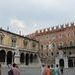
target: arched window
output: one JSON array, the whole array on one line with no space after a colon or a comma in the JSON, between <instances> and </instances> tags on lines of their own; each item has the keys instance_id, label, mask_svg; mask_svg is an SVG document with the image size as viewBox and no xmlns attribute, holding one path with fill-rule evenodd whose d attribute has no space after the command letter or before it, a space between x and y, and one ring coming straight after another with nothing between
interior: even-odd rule
<instances>
[{"instance_id":1,"label":"arched window","mask_svg":"<svg viewBox=\"0 0 75 75\"><path fill-rule=\"evenodd\" d=\"M1 31L0 33L0 44L3 44L3 41L4 35Z\"/></svg>"},{"instance_id":2,"label":"arched window","mask_svg":"<svg viewBox=\"0 0 75 75\"><path fill-rule=\"evenodd\" d=\"M33 54L30 54L30 63L34 62L33 61Z\"/></svg>"},{"instance_id":3,"label":"arched window","mask_svg":"<svg viewBox=\"0 0 75 75\"><path fill-rule=\"evenodd\" d=\"M73 63L72 59L69 59L68 62L68 67L73 67Z\"/></svg>"},{"instance_id":4,"label":"arched window","mask_svg":"<svg viewBox=\"0 0 75 75\"><path fill-rule=\"evenodd\" d=\"M9 51L7 53L7 65L10 64L12 64L12 53L13 52Z\"/></svg>"},{"instance_id":5,"label":"arched window","mask_svg":"<svg viewBox=\"0 0 75 75\"><path fill-rule=\"evenodd\" d=\"M27 53L25 57L26 61L26 65L29 65L29 54Z\"/></svg>"},{"instance_id":6,"label":"arched window","mask_svg":"<svg viewBox=\"0 0 75 75\"><path fill-rule=\"evenodd\" d=\"M20 56L20 62L23 63L24 63L24 53L21 53Z\"/></svg>"},{"instance_id":7,"label":"arched window","mask_svg":"<svg viewBox=\"0 0 75 75\"><path fill-rule=\"evenodd\" d=\"M5 60L6 52L3 50L1 50L0 53L0 62L5 62Z\"/></svg>"},{"instance_id":8,"label":"arched window","mask_svg":"<svg viewBox=\"0 0 75 75\"><path fill-rule=\"evenodd\" d=\"M59 62L60 67L64 68L64 60L62 59L60 59Z\"/></svg>"},{"instance_id":9,"label":"arched window","mask_svg":"<svg viewBox=\"0 0 75 75\"><path fill-rule=\"evenodd\" d=\"M73 46L73 42L71 40L70 42L70 46Z\"/></svg>"}]
</instances>

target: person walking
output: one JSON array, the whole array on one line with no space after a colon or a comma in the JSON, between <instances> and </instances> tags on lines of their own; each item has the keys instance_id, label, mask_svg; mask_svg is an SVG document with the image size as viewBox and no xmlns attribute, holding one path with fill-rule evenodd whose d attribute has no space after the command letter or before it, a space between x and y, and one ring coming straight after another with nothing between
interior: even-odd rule
<instances>
[{"instance_id":1,"label":"person walking","mask_svg":"<svg viewBox=\"0 0 75 75\"><path fill-rule=\"evenodd\" d=\"M13 66L12 71L13 69L13 75L20 75L20 71L17 64L14 63Z\"/></svg>"},{"instance_id":2,"label":"person walking","mask_svg":"<svg viewBox=\"0 0 75 75\"><path fill-rule=\"evenodd\" d=\"M58 67L58 65L56 65L54 69L54 71L53 75L61 75L60 70Z\"/></svg>"},{"instance_id":3,"label":"person walking","mask_svg":"<svg viewBox=\"0 0 75 75\"><path fill-rule=\"evenodd\" d=\"M46 75L46 65L43 64L41 68L41 75Z\"/></svg>"},{"instance_id":4,"label":"person walking","mask_svg":"<svg viewBox=\"0 0 75 75\"><path fill-rule=\"evenodd\" d=\"M52 75L52 72L49 65L48 64L46 71L46 75Z\"/></svg>"},{"instance_id":5,"label":"person walking","mask_svg":"<svg viewBox=\"0 0 75 75\"><path fill-rule=\"evenodd\" d=\"M11 64L7 66L9 67L8 75L15 75L13 74L12 65Z\"/></svg>"}]
</instances>

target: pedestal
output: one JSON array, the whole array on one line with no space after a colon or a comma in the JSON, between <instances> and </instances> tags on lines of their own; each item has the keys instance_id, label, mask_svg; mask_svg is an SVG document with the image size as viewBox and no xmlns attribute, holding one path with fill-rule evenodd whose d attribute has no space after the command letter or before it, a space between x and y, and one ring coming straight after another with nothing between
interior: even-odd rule
<instances>
[{"instance_id":1,"label":"pedestal","mask_svg":"<svg viewBox=\"0 0 75 75\"><path fill-rule=\"evenodd\" d=\"M14 63L19 64L20 64L20 55L15 55Z\"/></svg>"}]
</instances>

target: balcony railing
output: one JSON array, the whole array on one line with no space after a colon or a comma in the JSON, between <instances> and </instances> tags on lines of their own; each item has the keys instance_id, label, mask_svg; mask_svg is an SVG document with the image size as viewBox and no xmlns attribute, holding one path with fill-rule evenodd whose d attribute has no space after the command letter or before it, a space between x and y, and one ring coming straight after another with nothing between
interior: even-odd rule
<instances>
[{"instance_id":1,"label":"balcony railing","mask_svg":"<svg viewBox=\"0 0 75 75\"><path fill-rule=\"evenodd\" d=\"M75 45L70 45L72 46L58 46L59 51L61 49L71 49L75 48Z\"/></svg>"}]
</instances>

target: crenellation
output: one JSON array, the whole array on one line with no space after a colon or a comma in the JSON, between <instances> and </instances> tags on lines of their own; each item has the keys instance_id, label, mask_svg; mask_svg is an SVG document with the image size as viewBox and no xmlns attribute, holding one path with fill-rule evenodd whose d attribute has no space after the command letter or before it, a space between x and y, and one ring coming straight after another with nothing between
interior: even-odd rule
<instances>
[{"instance_id":1,"label":"crenellation","mask_svg":"<svg viewBox=\"0 0 75 75\"><path fill-rule=\"evenodd\" d=\"M35 34L39 33L38 32L38 30L36 30Z\"/></svg>"},{"instance_id":2,"label":"crenellation","mask_svg":"<svg viewBox=\"0 0 75 75\"><path fill-rule=\"evenodd\" d=\"M56 30L60 29L59 28L59 26L56 26Z\"/></svg>"},{"instance_id":3,"label":"crenellation","mask_svg":"<svg viewBox=\"0 0 75 75\"><path fill-rule=\"evenodd\" d=\"M74 26L74 22L69 23L72 25L70 26Z\"/></svg>"},{"instance_id":4,"label":"crenellation","mask_svg":"<svg viewBox=\"0 0 75 75\"><path fill-rule=\"evenodd\" d=\"M69 27L69 23L68 23L64 25L66 26L64 27Z\"/></svg>"},{"instance_id":5,"label":"crenellation","mask_svg":"<svg viewBox=\"0 0 75 75\"><path fill-rule=\"evenodd\" d=\"M42 33L42 30L40 30L40 33Z\"/></svg>"},{"instance_id":6,"label":"crenellation","mask_svg":"<svg viewBox=\"0 0 75 75\"><path fill-rule=\"evenodd\" d=\"M46 29L43 29L43 32L46 32Z\"/></svg>"},{"instance_id":7,"label":"crenellation","mask_svg":"<svg viewBox=\"0 0 75 75\"><path fill-rule=\"evenodd\" d=\"M60 25L61 29L64 28L64 25Z\"/></svg>"},{"instance_id":8,"label":"crenellation","mask_svg":"<svg viewBox=\"0 0 75 75\"><path fill-rule=\"evenodd\" d=\"M50 31L50 28L47 28L47 31Z\"/></svg>"},{"instance_id":9,"label":"crenellation","mask_svg":"<svg viewBox=\"0 0 75 75\"><path fill-rule=\"evenodd\" d=\"M54 30L54 27L52 27L51 30Z\"/></svg>"},{"instance_id":10,"label":"crenellation","mask_svg":"<svg viewBox=\"0 0 75 75\"><path fill-rule=\"evenodd\" d=\"M74 22L70 22L72 23L61 24L63 25L58 25L55 27L50 27L52 28L48 27L50 28L40 29L42 30L36 30L38 31L34 32L39 34L40 33L44 33L49 32L55 30L57 30L65 28L72 26L75 26Z\"/></svg>"}]
</instances>

